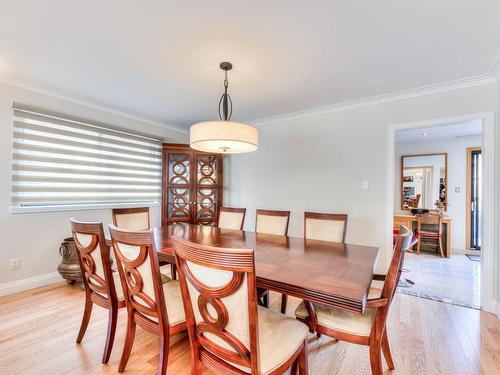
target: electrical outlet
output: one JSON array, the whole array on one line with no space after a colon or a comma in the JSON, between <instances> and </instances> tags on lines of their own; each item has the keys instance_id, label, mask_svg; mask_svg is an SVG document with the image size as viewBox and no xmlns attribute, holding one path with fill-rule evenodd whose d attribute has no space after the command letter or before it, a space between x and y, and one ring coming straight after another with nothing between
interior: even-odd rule
<instances>
[{"instance_id":1,"label":"electrical outlet","mask_svg":"<svg viewBox=\"0 0 500 375\"><path fill-rule=\"evenodd\" d=\"M19 270L21 266L21 260L19 258L15 258L10 260L10 270Z\"/></svg>"}]
</instances>

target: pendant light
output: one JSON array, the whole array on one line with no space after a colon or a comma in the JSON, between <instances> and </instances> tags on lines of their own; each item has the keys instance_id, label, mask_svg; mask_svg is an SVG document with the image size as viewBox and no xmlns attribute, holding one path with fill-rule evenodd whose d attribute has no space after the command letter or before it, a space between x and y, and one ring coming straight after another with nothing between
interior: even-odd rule
<instances>
[{"instance_id":1,"label":"pendant light","mask_svg":"<svg viewBox=\"0 0 500 375\"><path fill-rule=\"evenodd\" d=\"M222 62L219 67L225 72L224 87L224 92L219 101L219 115L220 121L208 121L195 124L190 127L190 146L194 149L206 152L215 153L223 153L230 154L251 152L256 150L258 146L258 130L252 126L236 122L230 121L232 113L232 101L228 93L228 79L227 72L232 69L232 64L228 62Z\"/></svg>"}]
</instances>

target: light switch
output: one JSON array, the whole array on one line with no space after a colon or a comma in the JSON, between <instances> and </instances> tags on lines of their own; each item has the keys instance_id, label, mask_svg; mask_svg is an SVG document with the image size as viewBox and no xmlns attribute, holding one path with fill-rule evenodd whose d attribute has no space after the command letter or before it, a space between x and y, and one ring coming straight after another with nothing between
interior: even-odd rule
<instances>
[{"instance_id":1,"label":"light switch","mask_svg":"<svg viewBox=\"0 0 500 375\"><path fill-rule=\"evenodd\" d=\"M368 190L369 188L369 181L362 181L362 185L361 189L364 190Z\"/></svg>"}]
</instances>

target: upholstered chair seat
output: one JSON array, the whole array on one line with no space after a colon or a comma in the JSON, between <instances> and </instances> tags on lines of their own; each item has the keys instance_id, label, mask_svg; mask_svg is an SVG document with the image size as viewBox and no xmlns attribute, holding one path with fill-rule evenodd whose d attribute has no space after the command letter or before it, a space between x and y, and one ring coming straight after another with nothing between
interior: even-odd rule
<instances>
[{"instance_id":1,"label":"upholstered chair seat","mask_svg":"<svg viewBox=\"0 0 500 375\"><path fill-rule=\"evenodd\" d=\"M341 310L332 309L320 304L313 304L317 317L317 322L323 326L337 331L360 336L369 336L372 328L373 322L375 317L376 309L372 308L367 308L364 313L360 315ZM295 311L296 317L304 319L309 316L304 302L302 301Z\"/></svg>"},{"instance_id":2,"label":"upholstered chair seat","mask_svg":"<svg viewBox=\"0 0 500 375\"><path fill-rule=\"evenodd\" d=\"M259 306L258 311L259 358L261 374L268 374L277 368L291 357L303 343L309 332L308 327L303 324L295 324L299 321L268 309Z\"/></svg>"}]
</instances>

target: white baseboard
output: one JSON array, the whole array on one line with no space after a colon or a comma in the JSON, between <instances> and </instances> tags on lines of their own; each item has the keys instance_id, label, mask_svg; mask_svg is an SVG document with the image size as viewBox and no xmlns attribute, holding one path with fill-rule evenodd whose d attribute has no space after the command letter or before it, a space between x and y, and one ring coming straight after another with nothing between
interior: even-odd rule
<instances>
[{"instance_id":1,"label":"white baseboard","mask_svg":"<svg viewBox=\"0 0 500 375\"><path fill-rule=\"evenodd\" d=\"M59 282L63 280L58 272L53 272L51 273L45 274L23 279L5 283L0 284L0 297L36 288L52 284Z\"/></svg>"}]
</instances>

